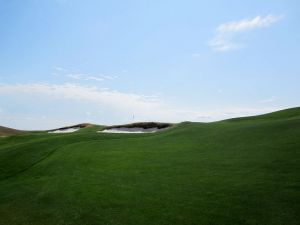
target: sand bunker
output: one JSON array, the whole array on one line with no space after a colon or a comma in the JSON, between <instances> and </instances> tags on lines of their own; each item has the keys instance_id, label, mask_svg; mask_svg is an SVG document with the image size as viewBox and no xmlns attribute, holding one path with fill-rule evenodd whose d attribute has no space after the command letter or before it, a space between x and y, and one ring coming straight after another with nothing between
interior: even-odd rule
<instances>
[{"instance_id":1,"label":"sand bunker","mask_svg":"<svg viewBox=\"0 0 300 225\"><path fill-rule=\"evenodd\" d=\"M48 130L48 133L70 133L75 132L81 129L82 128L84 128L92 126L91 124L87 123L81 123L83 124L79 124L71 126L59 128L58 129Z\"/></svg>"},{"instance_id":2,"label":"sand bunker","mask_svg":"<svg viewBox=\"0 0 300 225\"><path fill-rule=\"evenodd\" d=\"M47 132L50 133L70 133L78 131L80 128L70 128L66 129L61 129Z\"/></svg>"},{"instance_id":3,"label":"sand bunker","mask_svg":"<svg viewBox=\"0 0 300 225\"><path fill-rule=\"evenodd\" d=\"M135 127L137 128L116 128L106 129L98 132L107 133L155 133L155 132L164 130L166 129L150 128L147 129L141 128Z\"/></svg>"},{"instance_id":4,"label":"sand bunker","mask_svg":"<svg viewBox=\"0 0 300 225\"><path fill-rule=\"evenodd\" d=\"M98 132L107 133L130 133L135 134L150 133L154 133L160 131L162 131L170 127L171 125L172 124L162 123L148 122L145 122L141 123L135 123L131 124L121 125L107 127L103 130Z\"/></svg>"}]
</instances>

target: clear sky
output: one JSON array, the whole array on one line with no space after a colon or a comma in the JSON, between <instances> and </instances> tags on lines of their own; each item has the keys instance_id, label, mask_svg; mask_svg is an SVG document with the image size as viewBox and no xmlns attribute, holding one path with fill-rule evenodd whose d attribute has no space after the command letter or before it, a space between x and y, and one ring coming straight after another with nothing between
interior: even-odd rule
<instances>
[{"instance_id":1,"label":"clear sky","mask_svg":"<svg viewBox=\"0 0 300 225\"><path fill-rule=\"evenodd\" d=\"M109 1L93 0L0 0L0 125L23 129L40 129L53 128L80 122L89 122L101 124L115 124L136 121L212 121L231 117L253 115L300 105L300 0L252 0L246 1L212 0L208 1L190 0L113 0Z\"/></svg>"}]
</instances>

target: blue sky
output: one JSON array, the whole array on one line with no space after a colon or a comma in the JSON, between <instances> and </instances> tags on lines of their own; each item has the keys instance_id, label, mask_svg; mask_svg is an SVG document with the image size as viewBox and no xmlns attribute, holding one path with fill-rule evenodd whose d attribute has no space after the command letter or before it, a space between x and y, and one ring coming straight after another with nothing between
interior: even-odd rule
<instances>
[{"instance_id":1,"label":"blue sky","mask_svg":"<svg viewBox=\"0 0 300 225\"><path fill-rule=\"evenodd\" d=\"M0 124L21 129L44 129L82 122L89 122L101 124L114 124L132 122L135 114L135 121L212 121L226 118L259 114L285 108L299 106L300 92L300 44L300 1L267 1L200 1L196 0L176 1L142 1L114 0L110 1L74 0L0 0Z\"/></svg>"}]
</instances>

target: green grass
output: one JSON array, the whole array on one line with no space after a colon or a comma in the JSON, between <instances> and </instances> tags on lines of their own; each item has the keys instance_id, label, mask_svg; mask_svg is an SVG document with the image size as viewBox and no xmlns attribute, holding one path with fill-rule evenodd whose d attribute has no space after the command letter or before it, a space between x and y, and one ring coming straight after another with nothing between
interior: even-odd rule
<instances>
[{"instance_id":1,"label":"green grass","mask_svg":"<svg viewBox=\"0 0 300 225\"><path fill-rule=\"evenodd\" d=\"M151 134L118 134L96 133L102 127L96 126L85 128L78 132L67 134L49 134L44 132L28 133L22 135L0 138L0 225L57 225L64 224L93 225L97 224L140 225L144 224L163 225L187 224L192 225L233 225L237 224L288 225L300 224L300 107L261 116L235 119L211 123L181 123L163 132Z\"/></svg>"},{"instance_id":2,"label":"green grass","mask_svg":"<svg viewBox=\"0 0 300 225\"><path fill-rule=\"evenodd\" d=\"M14 135L20 134L25 132L22 131L13 129L1 126L0 127L0 137L4 137Z\"/></svg>"}]
</instances>

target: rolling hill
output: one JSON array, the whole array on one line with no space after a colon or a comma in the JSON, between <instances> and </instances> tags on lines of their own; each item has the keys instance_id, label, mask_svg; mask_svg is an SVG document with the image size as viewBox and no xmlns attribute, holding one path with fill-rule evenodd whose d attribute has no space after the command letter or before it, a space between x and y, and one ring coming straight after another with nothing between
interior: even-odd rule
<instances>
[{"instance_id":1,"label":"rolling hill","mask_svg":"<svg viewBox=\"0 0 300 225\"><path fill-rule=\"evenodd\" d=\"M52 134L45 132L36 132L0 138L0 224L19 225L51 225L56 224L77 225L125 225L130 224L177 225L228 225L241 224L296 225L300 222L300 108L293 108L265 115L233 119L209 123L198 123L186 122L175 125L161 132L145 134L120 134L98 133L104 127L96 125L87 126L74 133ZM0 131L4 133L5 129L1 127Z\"/></svg>"},{"instance_id":2,"label":"rolling hill","mask_svg":"<svg viewBox=\"0 0 300 225\"><path fill-rule=\"evenodd\" d=\"M0 126L0 137L3 136L8 136L20 134L25 132L23 131L22 131L6 127Z\"/></svg>"}]
</instances>

